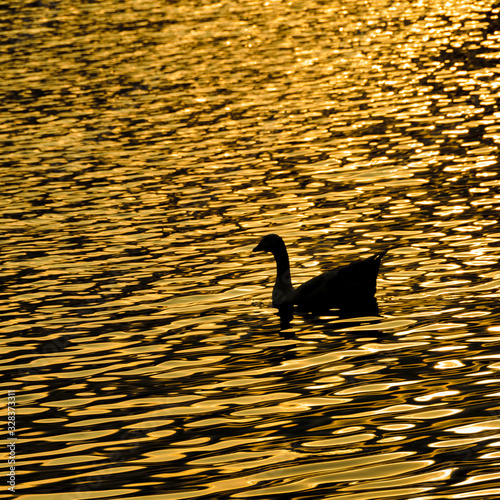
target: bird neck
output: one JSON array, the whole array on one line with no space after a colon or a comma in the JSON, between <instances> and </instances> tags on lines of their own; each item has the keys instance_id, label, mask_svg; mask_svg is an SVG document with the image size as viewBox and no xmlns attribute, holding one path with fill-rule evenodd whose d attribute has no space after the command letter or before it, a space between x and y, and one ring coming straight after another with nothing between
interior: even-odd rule
<instances>
[{"instance_id":1,"label":"bird neck","mask_svg":"<svg viewBox=\"0 0 500 500\"><path fill-rule=\"evenodd\" d=\"M289 259L287 251L283 244L283 247L277 248L273 252L277 267L276 284L279 288L286 289L292 288L290 269Z\"/></svg>"}]
</instances>

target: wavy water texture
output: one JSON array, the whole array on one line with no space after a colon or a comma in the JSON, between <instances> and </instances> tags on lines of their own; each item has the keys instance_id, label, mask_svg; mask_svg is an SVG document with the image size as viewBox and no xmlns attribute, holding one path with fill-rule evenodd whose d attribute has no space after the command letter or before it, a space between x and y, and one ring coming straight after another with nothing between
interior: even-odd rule
<instances>
[{"instance_id":1,"label":"wavy water texture","mask_svg":"<svg viewBox=\"0 0 500 500\"><path fill-rule=\"evenodd\" d=\"M238 2L127 0L122 2L50 1L3 4L0 22L0 110L2 247L0 329L2 408L7 407L7 391L16 391L16 492L21 500L128 499L329 499L333 500L498 498L500 490L500 380L500 289L499 175L500 7L491 1L294 1ZM278 232L288 245L294 283L299 284L326 269L386 250L377 284L379 317L295 316L289 336L280 336L278 318L270 303L274 264L269 255L251 253L261 236ZM0 466L9 472L6 452ZM4 485L0 498L13 496Z\"/></svg>"}]
</instances>

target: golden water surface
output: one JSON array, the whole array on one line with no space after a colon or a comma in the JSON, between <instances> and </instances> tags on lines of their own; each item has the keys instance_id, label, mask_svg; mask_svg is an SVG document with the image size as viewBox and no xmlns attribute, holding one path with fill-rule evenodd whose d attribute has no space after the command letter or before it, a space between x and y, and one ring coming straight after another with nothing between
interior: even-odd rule
<instances>
[{"instance_id":1,"label":"golden water surface","mask_svg":"<svg viewBox=\"0 0 500 500\"><path fill-rule=\"evenodd\" d=\"M500 72L500 8L490 0L365 1L361 0L246 1L78 0L3 2L0 24L0 80L1 354L2 421L7 422L7 391L16 391L16 495L20 500L127 499L416 500L500 498L500 241L499 220ZM294 282L299 284L323 270L391 248L380 268L377 297L381 316L350 319L296 316L289 338L280 337L278 317L270 305L274 263L269 255L251 253L261 236L278 232L288 244ZM9 464L4 446L0 466L6 478ZM4 480L0 498L13 498Z\"/></svg>"}]
</instances>

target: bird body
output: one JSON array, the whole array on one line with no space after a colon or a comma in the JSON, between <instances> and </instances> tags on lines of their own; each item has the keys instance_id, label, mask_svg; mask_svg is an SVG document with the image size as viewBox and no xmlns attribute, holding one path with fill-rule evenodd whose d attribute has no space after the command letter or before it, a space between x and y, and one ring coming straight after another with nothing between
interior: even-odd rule
<instances>
[{"instance_id":1,"label":"bird body","mask_svg":"<svg viewBox=\"0 0 500 500\"><path fill-rule=\"evenodd\" d=\"M351 315L357 311L378 311L375 297L377 276L381 260L387 251L378 254L323 273L307 281L295 289L292 285L288 253L282 238L275 234L269 234L264 237L253 251L263 251L272 253L276 262L277 273L272 296L273 306L278 308L281 321L282 328L287 328L293 316L293 308L295 304L298 310L319 314L327 312L333 308L338 309L345 315Z\"/></svg>"}]
</instances>

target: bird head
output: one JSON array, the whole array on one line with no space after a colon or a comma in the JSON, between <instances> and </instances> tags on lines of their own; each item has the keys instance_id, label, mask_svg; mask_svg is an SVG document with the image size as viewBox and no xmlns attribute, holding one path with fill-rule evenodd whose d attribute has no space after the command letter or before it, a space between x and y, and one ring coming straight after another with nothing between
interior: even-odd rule
<instances>
[{"instance_id":1,"label":"bird head","mask_svg":"<svg viewBox=\"0 0 500 500\"><path fill-rule=\"evenodd\" d=\"M276 234L269 234L264 236L259 243L252 251L255 252L261 251L273 253L279 247L284 245L282 238Z\"/></svg>"}]
</instances>

